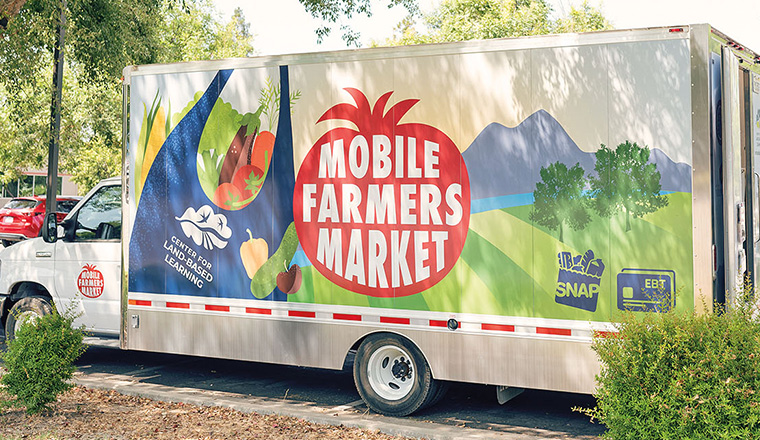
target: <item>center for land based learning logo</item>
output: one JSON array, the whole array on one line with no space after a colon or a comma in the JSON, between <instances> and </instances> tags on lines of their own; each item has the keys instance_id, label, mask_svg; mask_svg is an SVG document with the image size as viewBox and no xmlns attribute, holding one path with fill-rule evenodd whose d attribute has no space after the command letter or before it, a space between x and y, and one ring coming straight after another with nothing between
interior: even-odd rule
<instances>
[{"instance_id":1,"label":"center for land based learning logo","mask_svg":"<svg viewBox=\"0 0 760 440\"><path fill-rule=\"evenodd\" d=\"M599 294L600 283L605 267L602 260L595 257L594 252L589 249L583 254L578 254L574 256L569 252L562 252L558 253L559 269L557 287L555 294L555 302L561 304L593 312L596 311Z\"/></svg>"},{"instance_id":2,"label":"center for land based learning logo","mask_svg":"<svg viewBox=\"0 0 760 440\"><path fill-rule=\"evenodd\" d=\"M469 225L470 207L469 180L463 158L453 141L438 128L418 123L398 123L404 115L418 100L401 100L383 113L392 91L382 95L372 107L365 95L357 89L346 89L357 105L342 103L331 108L317 121L346 120L355 123L356 129L344 127L331 129L318 140L307 154L299 170L294 193L294 219L299 240L307 257L321 274L337 285L354 292L375 297L408 296L428 289L443 279L451 270L462 252Z\"/></svg>"}]
</instances>

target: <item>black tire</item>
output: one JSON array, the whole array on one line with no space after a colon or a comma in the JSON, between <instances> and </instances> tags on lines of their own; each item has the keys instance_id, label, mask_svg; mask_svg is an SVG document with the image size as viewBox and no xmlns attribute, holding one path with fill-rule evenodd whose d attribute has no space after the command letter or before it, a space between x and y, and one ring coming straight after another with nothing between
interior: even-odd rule
<instances>
[{"instance_id":1,"label":"black tire","mask_svg":"<svg viewBox=\"0 0 760 440\"><path fill-rule=\"evenodd\" d=\"M354 379L358 392L369 408L376 412L391 416L406 416L422 408L430 401L434 383L428 363L414 344L402 337L390 334L370 335L358 348L354 365Z\"/></svg>"},{"instance_id":2,"label":"black tire","mask_svg":"<svg viewBox=\"0 0 760 440\"><path fill-rule=\"evenodd\" d=\"M450 387L450 382L438 380L433 379L433 385L432 390L429 395L427 401L423 404L422 409L427 408L436 405L445 396L448 391Z\"/></svg>"},{"instance_id":3,"label":"black tire","mask_svg":"<svg viewBox=\"0 0 760 440\"><path fill-rule=\"evenodd\" d=\"M15 243L14 241L6 240L2 240L2 243L3 247L7 248L8 247Z\"/></svg>"},{"instance_id":4,"label":"black tire","mask_svg":"<svg viewBox=\"0 0 760 440\"><path fill-rule=\"evenodd\" d=\"M16 302L11 309L6 320L5 330L6 342L15 339L15 334L18 325L22 324L26 320L51 314L53 310L52 306L47 299L39 297L25 297Z\"/></svg>"}]
</instances>

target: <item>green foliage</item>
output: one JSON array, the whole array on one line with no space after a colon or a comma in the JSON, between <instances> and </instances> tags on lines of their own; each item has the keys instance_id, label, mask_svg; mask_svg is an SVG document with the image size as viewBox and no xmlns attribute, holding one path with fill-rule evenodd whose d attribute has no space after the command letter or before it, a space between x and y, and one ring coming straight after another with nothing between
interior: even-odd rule
<instances>
[{"instance_id":1,"label":"green foliage","mask_svg":"<svg viewBox=\"0 0 760 440\"><path fill-rule=\"evenodd\" d=\"M213 41L208 51L213 54L217 58L246 57L254 55L253 44L253 36L250 31L250 24L246 22L245 17L241 8L237 7L234 11L230 21L225 24L221 23L218 27Z\"/></svg>"},{"instance_id":2,"label":"green foliage","mask_svg":"<svg viewBox=\"0 0 760 440\"><path fill-rule=\"evenodd\" d=\"M75 316L69 311L60 315L55 309L52 314L40 317L32 324L22 325L15 334L15 339L9 341L7 351L2 355L7 371L0 380L8 394L15 396L12 400L1 402L4 406L25 407L28 413L37 413L45 409L48 404L56 400L57 395L71 388L70 380L75 370L74 361L85 351L82 344L83 330L71 328Z\"/></svg>"},{"instance_id":3,"label":"green foliage","mask_svg":"<svg viewBox=\"0 0 760 440\"><path fill-rule=\"evenodd\" d=\"M559 230L559 240L563 242L563 224L567 223L575 230L579 230L585 227L591 220L585 205L585 198L583 192L586 182L584 177L585 171L578 163L569 169L561 162L552 163L548 168L542 167L540 173L542 180L536 184L536 189L533 193L534 197L533 210L530 215L530 219L541 225L553 230Z\"/></svg>"},{"instance_id":4,"label":"green foliage","mask_svg":"<svg viewBox=\"0 0 760 440\"><path fill-rule=\"evenodd\" d=\"M565 32L580 32L607 29L611 27L601 12L585 3L579 9L573 8L567 16L552 20L552 8L546 0L444 0L434 11L422 17L425 32L419 32L416 27L416 16L411 15L402 21L395 30L395 36L382 45L398 45L447 42L477 39L486 39L523 36Z\"/></svg>"},{"instance_id":5,"label":"green foliage","mask_svg":"<svg viewBox=\"0 0 760 440\"><path fill-rule=\"evenodd\" d=\"M236 8L230 21L222 24L216 17L217 13L211 0L195 0L186 2L184 9L176 7L175 3L165 2L160 13L165 18L160 26L159 37L156 42L161 54L158 62L168 62L253 56L252 36L248 25L243 14L242 9Z\"/></svg>"},{"instance_id":6,"label":"green foliage","mask_svg":"<svg viewBox=\"0 0 760 440\"><path fill-rule=\"evenodd\" d=\"M609 217L622 210L626 212L626 231L630 231L630 216L637 218L655 211L667 205L667 198L660 194L661 186L659 182L661 176L654 163L649 163L650 152L648 147L640 147L635 142L625 141L612 150L604 145L596 152L596 162L595 169L597 177L589 176L592 205L596 212L603 217Z\"/></svg>"},{"instance_id":7,"label":"green foliage","mask_svg":"<svg viewBox=\"0 0 760 440\"><path fill-rule=\"evenodd\" d=\"M311 14L314 18L321 19L323 23L316 31L317 41L322 42L324 38L332 32L332 25L338 24L342 32L341 36L347 45L359 46L360 33L352 28L350 24L345 24L356 14L363 14L371 18L371 0L298 0L307 12ZM417 3L417 0L386 0L389 8L400 5L407 9L410 15L417 15L419 11Z\"/></svg>"},{"instance_id":8,"label":"green foliage","mask_svg":"<svg viewBox=\"0 0 760 440\"><path fill-rule=\"evenodd\" d=\"M601 11L591 6L585 0L578 9L573 6L567 16L558 19L555 23L554 33L574 33L598 30L612 29L612 26L604 16Z\"/></svg>"},{"instance_id":9,"label":"green foliage","mask_svg":"<svg viewBox=\"0 0 760 440\"><path fill-rule=\"evenodd\" d=\"M210 0L81 0L68 3L59 170L71 173L81 192L86 192L100 179L121 173L121 72L126 65L246 56L253 54L252 37L241 11L237 10L229 22L221 22ZM0 185L12 180L25 170L46 168L50 138L50 104L52 93L52 45L55 41L59 0L27 0L19 14L10 19L6 29L0 29L0 125Z\"/></svg>"},{"instance_id":10,"label":"green foliage","mask_svg":"<svg viewBox=\"0 0 760 440\"><path fill-rule=\"evenodd\" d=\"M598 377L597 408L583 411L605 424L608 430L604 437L611 439L757 439L760 426L760 326L753 303L754 292L748 285L737 301L737 306L729 311L699 315L681 313L651 314L639 319L632 313L625 313L618 325L619 335L594 338L593 347L602 361L602 369Z\"/></svg>"}]
</instances>

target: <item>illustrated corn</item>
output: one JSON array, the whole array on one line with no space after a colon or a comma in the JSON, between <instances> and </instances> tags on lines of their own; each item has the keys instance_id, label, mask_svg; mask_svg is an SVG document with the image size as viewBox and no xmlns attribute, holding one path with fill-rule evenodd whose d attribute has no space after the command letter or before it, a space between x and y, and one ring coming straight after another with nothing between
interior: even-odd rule
<instances>
[{"instance_id":1,"label":"illustrated corn","mask_svg":"<svg viewBox=\"0 0 760 440\"><path fill-rule=\"evenodd\" d=\"M261 266L268 260L268 243L262 238L253 239L250 229L246 229L247 232L250 238L241 244L240 251L240 255L247 274L250 279L252 279Z\"/></svg>"},{"instance_id":2,"label":"illustrated corn","mask_svg":"<svg viewBox=\"0 0 760 440\"><path fill-rule=\"evenodd\" d=\"M141 170L140 182L142 187L144 184L148 173L154 160L167 137L166 128L166 114L163 107L159 107L154 118L148 138L143 160Z\"/></svg>"}]
</instances>

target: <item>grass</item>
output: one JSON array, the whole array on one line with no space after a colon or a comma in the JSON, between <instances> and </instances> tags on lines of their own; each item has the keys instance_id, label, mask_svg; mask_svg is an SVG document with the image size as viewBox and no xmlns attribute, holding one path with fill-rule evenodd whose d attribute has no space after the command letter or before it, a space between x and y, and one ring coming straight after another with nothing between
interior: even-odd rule
<instances>
[{"instance_id":1,"label":"grass","mask_svg":"<svg viewBox=\"0 0 760 440\"><path fill-rule=\"evenodd\" d=\"M577 232L565 227L564 242L559 242L558 233L534 224L529 220L531 205L484 212L472 215L467 240L459 260L446 278L432 288L420 294L399 298L372 298L337 287L311 267L303 268L304 281L301 290L288 299L295 302L378 307L405 310L426 310L456 313L468 313L598 321L609 321L617 311L616 275L626 268L675 270L677 287L680 291L675 310L693 310L691 195L687 193L667 194L668 206L641 218L631 220L631 230L625 232L625 215L619 214L607 219L592 215L593 221L583 230ZM562 250L581 255L590 249L603 261L605 268L600 285L601 294L596 313L556 304L554 298L558 273L557 254Z\"/></svg>"}]
</instances>

